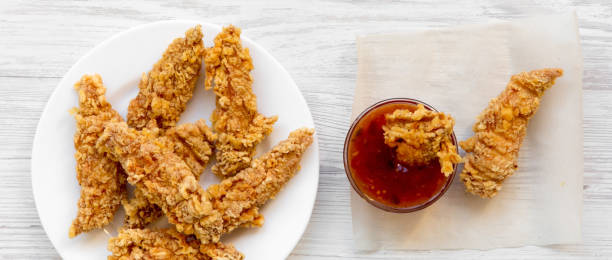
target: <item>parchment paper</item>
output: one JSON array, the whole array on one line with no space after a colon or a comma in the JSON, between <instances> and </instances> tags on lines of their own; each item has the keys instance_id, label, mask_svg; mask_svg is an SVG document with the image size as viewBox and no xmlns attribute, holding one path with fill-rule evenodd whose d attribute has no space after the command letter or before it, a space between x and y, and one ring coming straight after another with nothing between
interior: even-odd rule
<instances>
[{"instance_id":1,"label":"parchment paper","mask_svg":"<svg viewBox=\"0 0 612 260\"><path fill-rule=\"evenodd\" d=\"M388 213L371 206L352 191L351 198L354 238L357 249L482 249L517 246L577 243L581 242L581 232L583 169L582 80L583 67L575 13L480 25L465 26L448 29L385 35L370 35L358 38L358 77L353 108L353 118L370 105L382 99L396 97L416 98L452 115L456 121L455 132L459 141L472 135L471 129L476 117L505 87L511 75L524 71L549 67L561 67L565 73L544 96L539 110L529 123L527 135L520 152L518 171L505 182L502 190L492 199L483 199L467 193L457 175L450 189L442 198L431 206L415 213L402 214Z\"/></svg>"}]
</instances>

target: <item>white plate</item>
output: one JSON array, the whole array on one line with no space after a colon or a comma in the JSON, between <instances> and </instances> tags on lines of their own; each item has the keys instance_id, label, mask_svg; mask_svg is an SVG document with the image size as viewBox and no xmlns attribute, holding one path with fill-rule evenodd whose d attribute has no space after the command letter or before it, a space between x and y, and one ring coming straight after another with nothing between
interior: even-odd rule
<instances>
[{"instance_id":1,"label":"white plate","mask_svg":"<svg viewBox=\"0 0 612 260\"><path fill-rule=\"evenodd\" d=\"M85 73L100 73L107 88L107 99L120 114L125 117L129 101L136 95L138 82L143 72L148 72L174 38L184 36L184 31L200 23L203 29L205 46L212 46L214 37L220 30L220 26L194 21L167 21L140 26L118 34L103 42L83 57L68 71L51 96L39 122L33 144L32 159L32 181L34 197L41 222L49 238L63 259L105 259L109 253L106 248L108 239L121 225L123 217L122 209L118 212L113 223L102 230L82 234L73 239L68 239L68 229L76 214L80 189L76 180L73 140L75 121L68 112L78 101L73 85ZM303 157L301 170L272 201L263 207L262 212L265 217L265 224L260 228L238 230L224 237L222 241L231 243L249 259L285 259L298 242L308 223L315 200L319 175L318 144L316 139ZM242 37L243 45L249 48L255 68L252 72L259 111L265 115L278 115L279 119L275 124L273 133L258 146L258 154L262 154L287 136L290 131L303 126L315 128L309 109L299 90L285 69L263 48L247 38ZM202 73L193 98L181 118L181 122L192 122L200 118L209 119L214 106L214 93L204 90ZM218 181L210 171L210 165L203 174L201 184L205 187Z\"/></svg>"}]
</instances>

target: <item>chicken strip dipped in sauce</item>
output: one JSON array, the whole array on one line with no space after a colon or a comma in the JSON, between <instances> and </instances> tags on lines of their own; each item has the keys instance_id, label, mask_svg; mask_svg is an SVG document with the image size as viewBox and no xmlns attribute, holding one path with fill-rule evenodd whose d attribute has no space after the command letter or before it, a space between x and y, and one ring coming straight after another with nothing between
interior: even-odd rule
<instances>
[{"instance_id":1,"label":"chicken strip dipped in sauce","mask_svg":"<svg viewBox=\"0 0 612 260\"><path fill-rule=\"evenodd\" d=\"M416 110L412 111L407 109L399 109L390 114L385 115L386 123L383 127L385 142L390 147L395 149L397 159L408 166L423 166L428 164L433 160L438 159L441 167L441 171L448 177L453 171L454 165L460 162L461 158L456 151L456 147L453 143L452 136L454 120L450 115L426 109L422 104L418 104Z\"/></svg>"}]
</instances>

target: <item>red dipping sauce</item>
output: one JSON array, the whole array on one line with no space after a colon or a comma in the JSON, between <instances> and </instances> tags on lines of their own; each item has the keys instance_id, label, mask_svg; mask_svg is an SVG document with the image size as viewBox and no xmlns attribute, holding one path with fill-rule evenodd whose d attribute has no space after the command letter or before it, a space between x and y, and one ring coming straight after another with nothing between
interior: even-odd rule
<instances>
[{"instance_id":1,"label":"red dipping sauce","mask_svg":"<svg viewBox=\"0 0 612 260\"><path fill-rule=\"evenodd\" d=\"M427 207L441 197L450 185L455 174L456 169L449 177L445 177L437 160L426 166L405 166L396 160L395 151L384 143L384 133L382 126L386 123L385 115L397 109L405 109L416 110L416 104L422 103L427 109L436 110L432 107L420 101L410 99L391 99L378 102L361 113L350 128L345 141L344 154L344 161L346 173L353 187L360 196L373 205L384 210L395 212L410 212ZM456 145L456 140L453 133L452 139Z\"/></svg>"}]
</instances>

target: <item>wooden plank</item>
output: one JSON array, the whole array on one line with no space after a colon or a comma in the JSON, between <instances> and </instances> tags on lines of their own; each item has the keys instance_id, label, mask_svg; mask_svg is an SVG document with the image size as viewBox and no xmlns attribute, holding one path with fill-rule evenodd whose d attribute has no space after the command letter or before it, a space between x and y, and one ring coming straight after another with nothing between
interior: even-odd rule
<instances>
[{"instance_id":1,"label":"wooden plank","mask_svg":"<svg viewBox=\"0 0 612 260\"><path fill-rule=\"evenodd\" d=\"M7 258L59 258L40 225L32 196L29 172L31 145L37 122L49 96L63 75L78 59L96 45L114 34L136 25L166 19L192 19L221 24L233 23L244 28L244 33L267 49L286 67L302 91L312 111L320 140L321 174L318 196L309 227L292 255L291 259L383 259L434 258L438 259L473 258L513 259L518 258L612 258L612 154L612 103L612 6L604 1L562 3L547 1L514 1L505 3L481 0L465 3L447 0L434 3L430 1L366 1L357 3L349 1L285 1L275 5L241 1L220 1L213 3L194 1L171 3L161 0L139 1L14 1L0 1L0 118L0 191L0 256ZM483 251L474 250L394 251L360 252L353 249L349 193L350 187L344 175L342 160L342 147L349 122L357 65L355 37L362 34L399 31L486 22L492 19L509 19L569 10L574 6L578 14L584 59L584 179L584 241L583 245L509 248Z\"/></svg>"}]
</instances>

